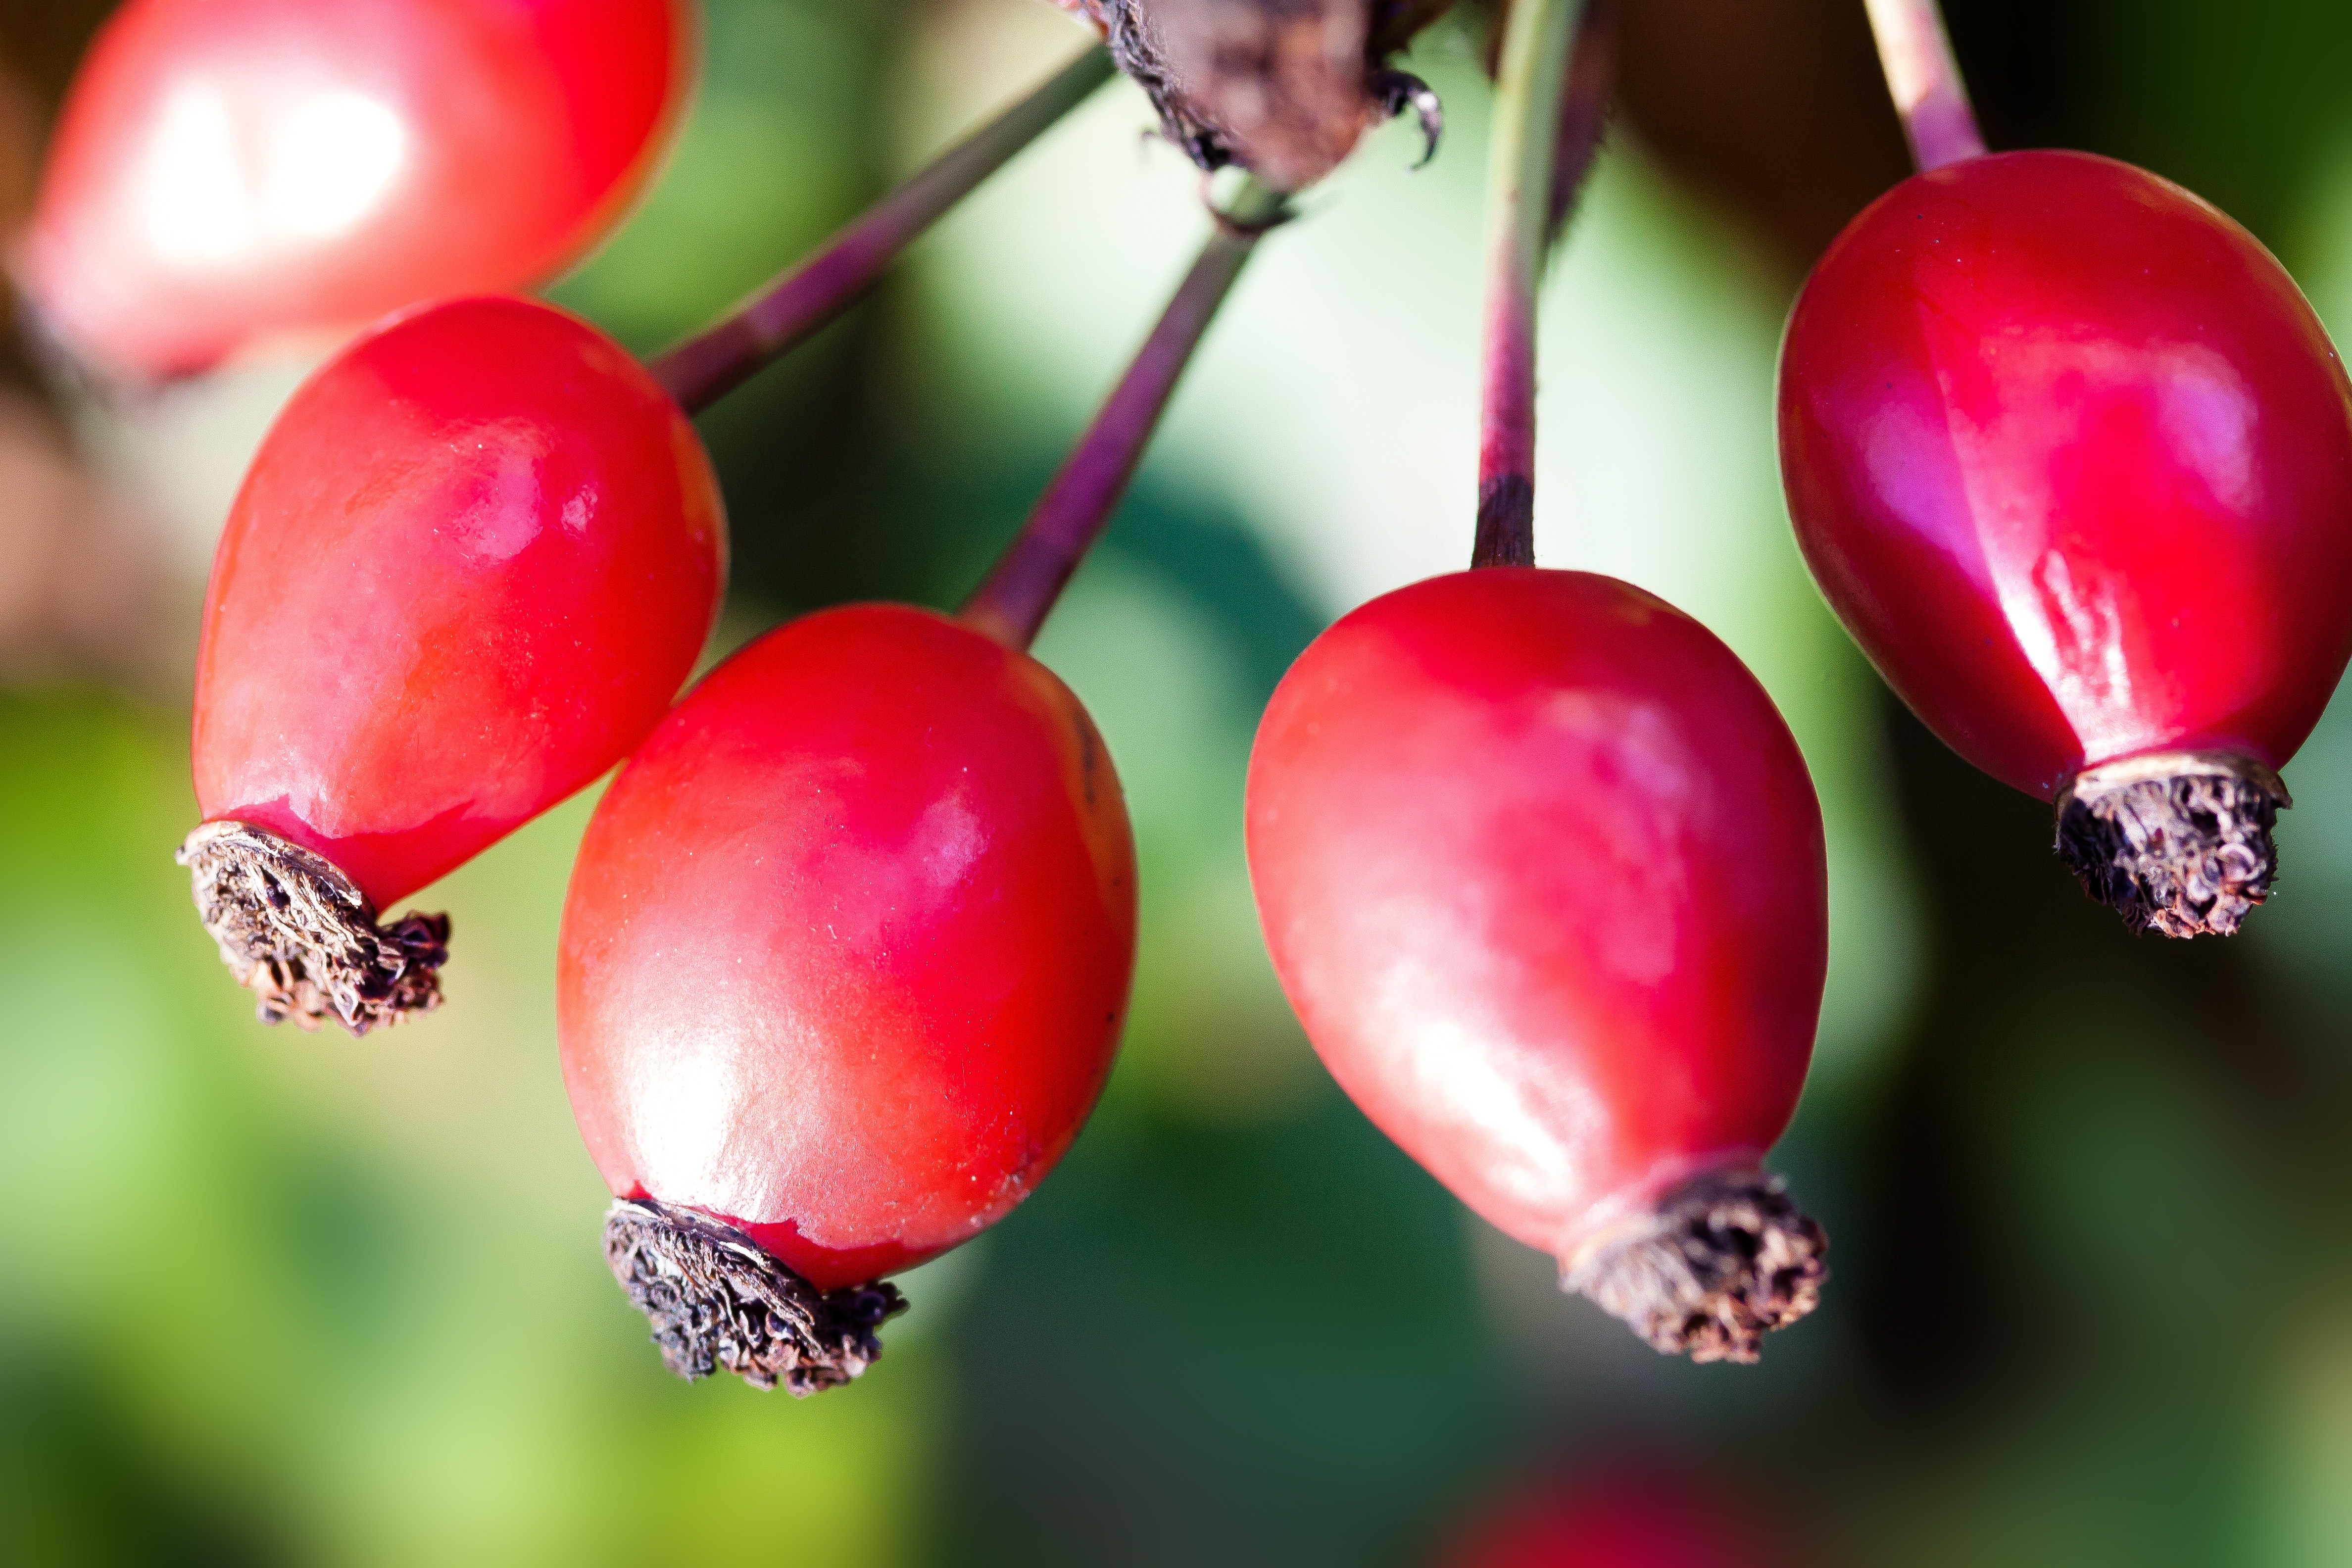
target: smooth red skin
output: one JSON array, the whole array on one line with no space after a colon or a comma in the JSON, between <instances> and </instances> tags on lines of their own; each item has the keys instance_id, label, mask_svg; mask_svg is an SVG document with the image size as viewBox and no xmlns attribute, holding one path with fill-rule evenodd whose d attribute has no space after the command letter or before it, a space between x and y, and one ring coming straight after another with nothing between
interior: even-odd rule
<instances>
[{"instance_id":1,"label":"smooth red skin","mask_svg":"<svg viewBox=\"0 0 2352 1568\"><path fill-rule=\"evenodd\" d=\"M312 376L283 410L258 451L228 521L208 587L196 681L193 752L198 800L206 820L234 818L273 829L338 863L382 907L447 871L616 764L659 721L704 646L724 585L725 523L716 479L692 426L635 359L587 324L531 300L491 297L425 309L361 339Z\"/></svg>"},{"instance_id":2,"label":"smooth red skin","mask_svg":"<svg viewBox=\"0 0 2352 1568\"><path fill-rule=\"evenodd\" d=\"M1695 620L1620 581L1580 573L1496 567L1424 581L1370 602L1311 644L1279 686L1256 736L1248 783L1247 847L1259 908L1278 974L1322 1060L1371 1120L1473 1208L1509 1235L1559 1255L1696 1169L1758 1157L1786 1129L1809 1066L1828 952L1826 874L1820 810L1799 749L1766 693L1731 652Z\"/></svg>"},{"instance_id":3,"label":"smooth red skin","mask_svg":"<svg viewBox=\"0 0 2352 1568\"><path fill-rule=\"evenodd\" d=\"M734 1223L822 1289L866 1281L919 1262L974 1236L1019 1203L1066 1150L1104 1086L1128 1000L1137 921L1134 851L1123 798L1107 751L1077 700L1042 665L936 613L871 604L812 615L765 636L709 675L641 747L599 805L577 858L562 921L558 1014L565 1080L585 1143L614 1193L694 1207Z\"/></svg>"},{"instance_id":4,"label":"smooth red skin","mask_svg":"<svg viewBox=\"0 0 2352 1568\"><path fill-rule=\"evenodd\" d=\"M1824 255L1795 306L1781 355L1779 420L1784 479L1799 541L1827 598L1888 681L1930 727L1973 763L2018 788L2046 798L2085 766L2158 749L2224 749L2282 766L2309 734L2352 655L2352 389L2320 323L2283 268L2249 234L2209 205L2151 174L2086 153L2035 151L1980 157L1914 176L1864 211Z\"/></svg>"},{"instance_id":5,"label":"smooth red skin","mask_svg":"<svg viewBox=\"0 0 2352 1568\"><path fill-rule=\"evenodd\" d=\"M17 271L56 331L76 350L120 373L154 377L199 370L266 334L349 326L430 298L523 289L553 274L603 236L647 179L688 96L696 40L691 0L130 0L99 35L65 102ZM304 109L335 93L362 95L403 133L407 156L377 187L353 158L333 167L349 208L305 234L278 220L236 222L268 213L282 159L321 155L320 122ZM215 236L191 250L190 235Z\"/></svg>"}]
</instances>

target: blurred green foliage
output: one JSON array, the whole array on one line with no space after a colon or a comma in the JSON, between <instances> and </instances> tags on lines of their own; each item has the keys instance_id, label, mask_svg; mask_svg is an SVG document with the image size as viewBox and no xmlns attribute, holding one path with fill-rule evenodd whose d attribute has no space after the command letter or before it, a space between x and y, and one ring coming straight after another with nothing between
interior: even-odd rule
<instances>
[{"instance_id":1,"label":"blurred green foliage","mask_svg":"<svg viewBox=\"0 0 2352 1568\"><path fill-rule=\"evenodd\" d=\"M1619 572L1705 616L1759 670L1806 744L1831 816L1838 942L1821 1064L1780 1162L1837 1238L1828 1303L1749 1371L1666 1363L1551 1284L1549 1262L1487 1232L1368 1126L1324 1078L1272 985L1240 857L1239 783L1256 712L1291 656L1346 605L1467 550L1482 94L1466 39L1442 32L1416 61L1447 93L1453 138L1434 168L1409 179L1409 133L1385 131L1253 265L1129 503L1039 647L1098 716L1135 808L1146 897L1135 1022L1105 1105L1060 1172L996 1232L906 1281L915 1307L862 1384L805 1403L667 1376L596 1252L602 1189L572 1129L553 1053L551 962L562 880L588 803L572 802L423 897L457 921L447 1009L365 1042L261 1031L196 927L168 850L193 819L183 716L94 691L0 693L0 1560L68 1563L1403 1563L1513 1475L1634 1448L1693 1456L1744 1477L1822 1562L2310 1568L2352 1561L2352 702L2291 768L2285 891L2233 945L2135 943L2079 898L2048 854L2046 810L1963 769L1887 701L1804 582L1778 506L1769 396L1789 269L1622 138L1590 198L1546 306L1545 559ZM704 419L734 512L737 638L808 605L882 594L952 603L1011 530L1171 282L1201 229L1188 171L1143 142L1140 100L1110 89L929 238L875 301ZM718 311L1076 42L1031 0L709 0L705 84L671 168L627 228L554 295L648 349ZM2325 2L1954 1L1952 24L1997 142L2087 144L2186 180L2253 225L2352 331L2352 12Z\"/></svg>"}]
</instances>

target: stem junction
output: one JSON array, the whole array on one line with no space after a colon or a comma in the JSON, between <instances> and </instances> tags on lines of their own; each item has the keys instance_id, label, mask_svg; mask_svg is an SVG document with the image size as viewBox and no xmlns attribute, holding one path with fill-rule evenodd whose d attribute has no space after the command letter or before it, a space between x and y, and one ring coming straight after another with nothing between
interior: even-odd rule
<instances>
[{"instance_id":1,"label":"stem junction","mask_svg":"<svg viewBox=\"0 0 2352 1568\"><path fill-rule=\"evenodd\" d=\"M1923 172L1982 154L1987 151L1952 49L1937 0L1865 0L1886 79L1917 167Z\"/></svg>"},{"instance_id":2,"label":"stem junction","mask_svg":"<svg viewBox=\"0 0 2352 1568\"><path fill-rule=\"evenodd\" d=\"M1497 69L1497 90L1489 154L1489 248L1485 332L1479 499L1473 566L1534 564L1533 518L1537 379L1535 338L1537 306L1546 258L1596 153L1612 72L1608 26L1614 9L1608 0L1516 0L1509 9Z\"/></svg>"}]
</instances>

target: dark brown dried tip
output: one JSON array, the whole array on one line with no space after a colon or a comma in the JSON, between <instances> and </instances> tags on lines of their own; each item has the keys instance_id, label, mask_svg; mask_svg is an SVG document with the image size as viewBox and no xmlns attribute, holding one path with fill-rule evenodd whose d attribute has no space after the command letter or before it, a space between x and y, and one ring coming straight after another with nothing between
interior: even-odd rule
<instances>
[{"instance_id":1,"label":"dark brown dried tip","mask_svg":"<svg viewBox=\"0 0 2352 1568\"><path fill-rule=\"evenodd\" d=\"M1167 136L1205 171L1238 163L1277 190L1300 191L1334 169L1374 122L1408 111L1417 114L1432 154L1444 121L1434 94L1414 78L1381 68L1389 57L1450 5L1450 0L1058 0L1102 28L1115 60L1150 96Z\"/></svg>"},{"instance_id":2,"label":"dark brown dried tip","mask_svg":"<svg viewBox=\"0 0 2352 1568\"><path fill-rule=\"evenodd\" d=\"M2252 908L2267 900L2275 879L2275 851L2272 836L2278 812L2293 805L2284 785L2264 763L2232 752L2179 752L2144 755L2085 770L2059 793L2056 802L2056 850L2092 897L2116 910L2134 932L2154 931L2174 937L2233 933Z\"/></svg>"},{"instance_id":3,"label":"dark brown dried tip","mask_svg":"<svg viewBox=\"0 0 2352 1568\"><path fill-rule=\"evenodd\" d=\"M349 877L324 858L264 829L232 820L200 825L175 853L176 861L191 869L195 906L226 965L258 996L257 1016L267 1025L290 1020L308 1032L332 1016L355 1035L435 1009L442 1001L437 973L446 960L450 923L446 915L409 913L387 927L377 924L377 910Z\"/></svg>"},{"instance_id":4,"label":"dark brown dried tip","mask_svg":"<svg viewBox=\"0 0 2352 1568\"><path fill-rule=\"evenodd\" d=\"M1668 1194L1642 1222L1611 1237L1563 1270L1562 1289L1583 1294L1628 1324L1661 1353L1687 1353L1694 1362L1757 1362L1765 1332L1790 1324L1814 1310L1827 1277L1825 1232L1786 1196L1780 1178L1749 1169L1707 1173Z\"/></svg>"},{"instance_id":5,"label":"dark brown dried tip","mask_svg":"<svg viewBox=\"0 0 2352 1568\"><path fill-rule=\"evenodd\" d=\"M885 1281L823 1292L735 1228L697 1212L646 1200L618 1200L607 1213L604 1247L613 1274L651 1324L653 1340L671 1371L691 1382L723 1369L764 1390L782 1383L797 1397L848 1383L862 1373L883 1352L876 1330L908 1304L897 1289Z\"/></svg>"}]
</instances>

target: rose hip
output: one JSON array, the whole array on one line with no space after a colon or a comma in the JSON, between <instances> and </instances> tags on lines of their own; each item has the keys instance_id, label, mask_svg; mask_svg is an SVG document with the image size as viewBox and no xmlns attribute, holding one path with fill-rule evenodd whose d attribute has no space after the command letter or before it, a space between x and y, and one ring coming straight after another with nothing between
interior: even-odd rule
<instances>
[{"instance_id":1,"label":"rose hip","mask_svg":"<svg viewBox=\"0 0 2352 1568\"><path fill-rule=\"evenodd\" d=\"M722 1368L802 1394L853 1379L880 1352L872 1330L903 1302L880 1279L971 1238L1017 1205L1068 1149L1109 1069L1129 993L1136 915L1135 858L1123 798L1107 751L1078 700L1036 660L943 616L909 606L869 605L814 614L769 634L717 668L656 729L601 802L578 858L563 916L558 1018L566 1083L583 1137L615 1197L606 1250L675 1371L692 1378Z\"/></svg>"},{"instance_id":2,"label":"rose hip","mask_svg":"<svg viewBox=\"0 0 2352 1568\"><path fill-rule=\"evenodd\" d=\"M1265 716L1250 762L1247 834L1251 871L1276 969L1318 1053L1371 1121L1487 1221L1560 1259L1564 1287L1587 1293L1658 1348L1707 1359L1755 1360L1762 1333L1811 1310L1822 1276L1821 1232L1759 1167L1790 1120L1811 1058L1827 959L1826 870L1820 809L1797 745L1760 686L1722 643L1689 617L1625 584L1587 574L1497 566L1428 580L1373 600L1328 629L1286 674Z\"/></svg>"},{"instance_id":3,"label":"rose hip","mask_svg":"<svg viewBox=\"0 0 2352 1568\"><path fill-rule=\"evenodd\" d=\"M1822 259L1794 309L1780 363L1780 424L1783 474L1800 542L1826 596L1890 684L1938 735L1986 773L2057 805L2060 851L2088 888L2135 927L2180 936L2232 931L2272 885L2272 822L2289 799L2276 774L2310 732L2352 654L2352 389L2318 320L2281 266L2247 233L2209 205L2152 174L2084 153L2026 152L1962 159L1906 180L1857 217Z\"/></svg>"},{"instance_id":4,"label":"rose hip","mask_svg":"<svg viewBox=\"0 0 2352 1568\"><path fill-rule=\"evenodd\" d=\"M877 1328L905 1302L882 1279L972 1237L1019 1203L1068 1148L1101 1089L1118 1040L1133 965L1137 897L1132 837L1116 773L1084 708L1026 649L1087 550L1099 537L1191 356L1261 236L1286 216L1279 195L1245 182L1121 379L1014 539L956 620L907 605L868 605L813 615L763 637L698 685L636 753L598 807L577 863L562 921L558 1016L567 1085L583 1137L617 1200L606 1215L605 1256L673 1370L691 1380L721 1369L803 1395L856 1379L881 1352Z\"/></svg>"},{"instance_id":5,"label":"rose hip","mask_svg":"<svg viewBox=\"0 0 2352 1568\"><path fill-rule=\"evenodd\" d=\"M348 327L428 298L524 288L555 273L609 228L651 172L685 99L694 52L688 0L134 0L107 23L79 72L64 108L16 271L51 328L70 348L118 374L147 378L196 371L268 334Z\"/></svg>"},{"instance_id":6,"label":"rose hip","mask_svg":"<svg viewBox=\"0 0 2352 1568\"><path fill-rule=\"evenodd\" d=\"M182 852L194 870L198 902L233 971L260 993L262 1016L311 1026L331 1014L356 1032L435 1004L445 921L412 916L387 932L375 927L375 910L442 875L614 765L658 721L704 645L724 582L722 501L698 437L676 406L627 353L574 318L527 300L487 297L435 307L394 321L351 345L299 389L263 442L227 523L207 594L194 702L194 762L202 826Z\"/></svg>"}]
</instances>

